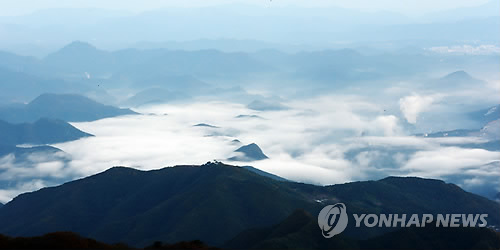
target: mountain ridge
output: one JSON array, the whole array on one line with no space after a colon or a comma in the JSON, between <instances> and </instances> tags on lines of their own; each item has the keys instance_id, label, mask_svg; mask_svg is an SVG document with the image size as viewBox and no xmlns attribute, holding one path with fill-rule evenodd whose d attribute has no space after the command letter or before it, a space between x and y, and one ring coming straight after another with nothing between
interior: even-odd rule
<instances>
[{"instance_id":1,"label":"mountain ridge","mask_svg":"<svg viewBox=\"0 0 500 250\"><path fill-rule=\"evenodd\" d=\"M95 121L95 120L123 115L138 114L130 109L122 109L99 103L89 98L76 94L57 94L45 93L32 100L29 104L13 107L0 107L0 118L9 122L19 123L22 122L32 122L42 118L60 119L69 122Z\"/></svg>"},{"instance_id":2,"label":"mountain ridge","mask_svg":"<svg viewBox=\"0 0 500 250\"><path fill-rule=\"evenodd\" d=\"M358 182L328 186L316 186L308 184L278 181L260 175L243 168L219 163L208 163L200 166L190 165L169 167L156 170L144 171L122 167L114 167L98 174L61 185L19 195L0 209L0 233L16 236L31 236L56 231L70 231L105 242L123 242L136 246L142 246L158 240L169 242L200 239L210 245L219 246L245 229L270 226L280 222L297 209L301 208L314 215L326 204L343 201L352 213L489 213L488 221L492 224L500 224L500 204L464 191L457 186L440 181L417 178L392 177L376 181ZM387 231L369 228L356 229L348 227L345 232L347 236L356 238L377 236Z\"/></svg>"},{"instance_id":3,"label":"mountain ridge","mask_svg":"<svg viewBox=\"0 0 500 250\"><path fill-rule=\"evenodd\" d=\"M32 123L13 124L0 120L0 136L2 139L2 144L10 145L27 144L49 144L58 143L76 140L81 138L93 136L76 128L70 124L61 120L45 118L41 118Z\"/></svg>"}]
</instances>

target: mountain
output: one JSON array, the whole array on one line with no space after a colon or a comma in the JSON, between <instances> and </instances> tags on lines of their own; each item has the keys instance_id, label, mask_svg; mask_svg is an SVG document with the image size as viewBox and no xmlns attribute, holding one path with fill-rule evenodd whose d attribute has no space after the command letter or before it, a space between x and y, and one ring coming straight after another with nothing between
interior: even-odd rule
<instances>
[{"instance_id":1,"label":"mountain","mask_svg":"<svg viewBox=\"0 0 500 250\"><path fill-rule=\"evenodd\" d=\"M297 209L302 209L316 215L325 205L343 201L351 213L488 213L488 225L500 225L500 204L464 191L457 186L436 180L391 177L378 181L357 182L323 187L306 184L279 181L256 174L243 168L217 163L208 163L201 166L178 166L149 171L142 171L121 167L114 167L102 173L54 187L20 195L0 209L0 233L12 236L34 236L56 231L70 231L108 243L123 242L135 246L144 246L156 241L175 242L186 240L200 240L210 245L220 246L244 230L271 226L277 224ZM378 228L353 228L347 227L345 235L351 237L369 237L379 235L385 232Z\"/></svg>"},{"instance_id":2,"label":"mountain","mask_svg":"<svg viewBox=\"0 0 500 250\"><path fill-rule=\"evenodd\" d=\"M360 242L361 249L500 249L500 234L488 228L466 227L455 227L441 228L437 227L433 224L422 227L415 227L405 228Z\"/></svg>"},{"instance_id":3,"label":"mountain","mask_svg":"<svg viewBox=\"0 0 500 250\"><path fill-rule=\"evenodd\" d=\"M33 123L11 124L0 120L0 138L2 138L1 143L7 145L30 144L50 144L76 140L85 137L93 136L80 130L79 130L68 123L63 121L45 118L42 118Z\"/></svg>"},{"instance_id":4,"label":"mountain","mask_svg":"<svg viewBox=\"0 0 500 250\"><path fill-rule=\"evenodd\" d=\"M485 109L480 110L469 113L469 117L474 120L480 122L480 123L485 125L490 122L500 119L500 104L495 106L489 107Z\"/></svg>"},{"instance_id":5,"label":"mountain","mask_svg":"<svg viewBox=\"0 0 500 250\"><path fill-rule=\"evenodd\" d=\"M242 153L242 155L236 156L229 158L229 160L234 161L252 161L259 160L268 159L268 158L262 151L258 145L254 143L253 143L246 145L242 146L233 152Z\"/></svg>"},{"instance_id":6,"label":"mountain","mask_svg":"<svg viewBox=\"0 0 500 250\"><path fill-rule=\"evenodd\" d=\"M432 138L447 137L459 137L470 136L477 132L477 130L467 129L456 129L458 130L445 131L441 131L432 133L424 134L416 134L416 136L420 136Z\"/></svg>"},{"instance_id":7,"label":"mountain","mask_svg":"<svg viewBox=\"0 0 500 250\"><path fill-rule=\"evenodd\" d=\"M137 93L133 96L127 99L124 103L128 105L135 106L151 103L165 103L174 101L179 100L184 100L189 98L189 95L185 94L181 92L172 91L162 88L150 88Z\"/></svg>"},{"instance_id":8,"label":"mountain","mask_svg":"<svg viewBox=\"0 0 500 250\"><path fill-rule=\"evenodd\" d=\"M474 78L466 72L462 70L460 70L448 74L442 77L440 80L445 81L458 83L465 82L470 82L477 81L479 80Z\"/></svg>"},{"instance_id":9,"label":"mountain","mask_svg":"<svg viewBox=\"0 0 500 250\"><path fill-rule=\"evenodd\" d=\"M4 51L0 51L0 68L8 69L14 72L23 71L29 71L39 63L39 60L34 57L26 56L22 56L12 53Z\"/></svg>"},{"instance_id":10,"label":"mountain","mask_svg":"<svg viewBox=\"0 0 500 250\"><path fill-rule=\"evenodd\" d=\"M77 234L69 232L55 232L36 237L22 237L14 238L2 235L0 235L0 249L132 249L125 245L119 244L111 245L96 241L92 239L82 237Z\"/></svg>"},{"instance_id":11,"label":"mountain","mask_svg":"<svg viewBox=\"0 0 500 250\"><path fill-rule=\"evenodd\" d=\"M214 128L219 128L219 127L204 123L201 123L193 125L193 127L199 127Z\"/></svg>"},{"instance_id":12,"label":"mountain","mask_svg":"<svg viewBox=\"0 0 500 250\"><path fill-rule=\"evenodd\" d=\"M88 43L79 41L74 41L55 52L48 55L42 59L42 63L51 70L56 73L64 75L69 74L76 74L84 76L85 72L93 76L94 74L100 75L112 72L115 66L115 61L110 52L100 50Z\"/></svg>"},{"instance_id":13,"label":"mountain","mask_svg":"<svg viewBox=\"0 0 500 250\"><path fill-rule=\"evenodd\" d=\"M80 92L87 90L86 87L50 77L45 77L37 76L24 72L26 70L21 65L19 69L8 69L0 67L0 97L2 100L0 104L7 104L13 102L23 102L28 101L46 92L59 93L64 93L69 91Z\"/></svg>"},{"instance_id":14,"label":"mountain","mask_svg":"<svg viewBox=\"0 0 500 250\"><path fill-rule=\"evenodd\" d=\"M497 119L486 124L479 132L479 136L493 140L500 140L500 119Z\"/></svg>"},{"instance_id":15,"label":"mountain","mask_svg":"<svg viewBox=\"0 0 500 250\"><path fill-rule=\"evenodd\" d=\"M107 242L124 242L139 246L143 246L157 240L168 242L199 239L210 244L221 244L237 232L253 226L262 226L277 222L293 211L293 207L307 207L308 203L295 192L283 193L282 188L283 183L253 173L241 168L217 164L210 164L199 167L181 166L146 172L125 168L113 168L100 174L52 188L46 188L36 192L20 195L2 208L0 232L8 235L19 236L33 236L55 231L71 231ZM15 213L18 219L6 221ZM39 218L52 218L47 221Z\"/></svg>"},{"instance_id":16,"label":"mountain","mask_svg":"<svg viewBox=\"0 0 500 250\"><path fill-rule=\"evenodd\" d=\"M242 166L242 168L243 168L250 171L262 176L270 178L274 180L281 181L290 181L282 177L269 173L253 167L249 166Z\"/></svg>"},{"instance_id":17,"label":"mountain","mask_svg":"<svg viewBox=\"0 0 500 250\"><path fill-rule=\"evenodd\" d=\"M185 75L189 75L195 78L216 77L227 76L225 77L243 76L247 76L253 73L266 72L272 72L272 67L256 60L246 53L237 52L227 53L215 50L205 50L189 51L161 49L141 50L129 49L120 51L113 52L113 56L121 63L120 68L116 73L124 76L135 77L139 77L148 79L163 75L180 76ZM130 63L125 64L124 60L129 60Z\"/></svg>"},{"instance_id":18,"label":"mountain","mask_svg":"<svg viewBox=\"0 0 500 250\"><path fill-rule=\"evenodd\" d=\"M487 140L486 142L480 143L458 144L454 145L459 147L476 148L483 148L489 150L500 150L500 146L499 142L500 138L500 118L489 122L484 126L480 129L460 129L448 131L441 131L432 133L424 134L416 134L415 136L434 138L447 137L480 137Z\"/></svg>"},{"instance_id":19,"label":"mountain","mask_svg":"<svg viewBox=\"0 0 500 250\"><path fill-rule=\"evenodd\" d=\"M278 102L274 101L254 100L254 101L248 104L247 107L248 108L253 110L262 111L275 111L288 109L289 108L285 106Z\"/></svg>"},{"instance_id":20,"label":"mountain","mask_svg":"<svg viewBox=\"0 0 500 250\"><path fill-rule=\"evenodd\" d=\"M317 221L311 214L304 210L300 209L295 211L284 220L277 224L266 228L254 228L246 230L240 233L234 238L228 241L223 247L233 249L350 249L357 248L356 242L350 239L346 239L343 235L338 235L331 239L325 239L322 235L318 226Z\"/></svg>"},{"instance_id":21,"label":"mountain","mask_svg":"<svg viewBox=\"0 0 500 250\"><path fill-rule=\"evenodd\" d=\"M304 210L297 210L283 221L273 226L265 228L256 228L243 231L237 236L226 243L225 247L231 249L498 249L500 246L500 235L489 229L483 228L437 228L431 224L421 228L410 227L399 230L365 240L357 240L346 237L341 234L329 239L325 238L320 234L316 218Z\"/></svg>"},{"instance_id":22,"label":"mountain","mask_svg":"<svg viewBox=\"0 0 500 250\"><path fill-rule=\"evenodd\" d=\"M0 107L0 119L15 123L26 122L32 122L42 118L58 119L70 122L95 121L99 119L131 114L136 114L135 112L129 109L122 109L102 104L80 95L72 94L42 94L26 105L16 106L8 106Z\"/></svg>"},{"instance_id":23,"label":"mountain","mask_svg":"<svg viewBox=\"0 0 500 250\"><path fill-rule=\"evenodd\" d=\"M16 162L20 162L26 159L30 154L37 153L47 153L54 154L52 153L63 152L59 149L51 146L45 146L23 147L18 147L11 145L4 145L0 144L0 157L4 156L8 154L14 154Z\"/></svg>"},{"instance_id":24,"label":"mountain","mask_svg":"<svg viewBox=\"0 0 500 250\"><path fill-rule=\"evenodd\" d=\"M235 116L235 118L240 119L248 119L252 118L259 119L265 119L257 115L237 115L239 116Z\"/></svg>"},{"instance_id":25,"label":"mountain","mask_svg":"<svg viewBox=\"0 0 500 250\"><path fill-rule=\"evenodd\" d=\"M466 72L462 70L460 70L448 74L440 78L436 81L434 83L433 87L438 88L442 88L447 89L460 87L465 86L470 86L475 84L477 85L484 84L484 81L478 79L473 77Z\"/></svg>"}]
</instances>

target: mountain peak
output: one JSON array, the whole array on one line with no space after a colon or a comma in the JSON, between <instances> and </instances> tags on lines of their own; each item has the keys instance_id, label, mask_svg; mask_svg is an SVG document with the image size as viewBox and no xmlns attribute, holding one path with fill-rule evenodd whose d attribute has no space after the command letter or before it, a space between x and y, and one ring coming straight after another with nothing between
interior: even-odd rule
<instances>
[{"instance_id":1,"label":"mountain peak","mask_svg":"<svg viewBox=\"0 0 500 250\"><path fill-rule=\"evenodd\" d=\"M237 156L229 158L229 160L236 161L252 161L259 160L268 159L268 158L263 152L257 144L253 143L250 144L246 145L245 145L234 151L236 152L243 153L243 156Z\"/></svg>"},{"instance_id":2,"label":"mountain peak","mask_svg":"<svg viewBox=\"0 0 500 250\"><path fill-rule=\"evenodd\" d=\"M74 94L42 94L29 103L24 110L27 114L29 116L36 119L28 119L31 120L36 120L41 117L45 117L59 119L66 121L76 122L79 121L91 121L99 119L117 116L121 115L136 114L136 113L129 109L122 109L102 104L82 95Z\"/></svg>"},{"instance_id":3,"label":"mountain peak","mask_svg":"<svg viewBox=\"0 0 500 250\"><path fill-rule=\"evenodd\" d=\"M69 44L68 44L59 50L60 51L66 51L71 52L80 51L78 52L85 51L94 51L98 50L98 49L89 43L81 41L74 41Z\"/></svg>"},{"instance_id":4,"label":"mountain peak","mask_svg":"<svg viewBox=\"0 0 500 250\"><path fill-rule=\"evenodd\" d=\"M456 80L463 81L472 81L477 80L474 78L464 70L460 70L448 74L440 79L445 80L458 81Z\"/></svg>"}]
</instances>

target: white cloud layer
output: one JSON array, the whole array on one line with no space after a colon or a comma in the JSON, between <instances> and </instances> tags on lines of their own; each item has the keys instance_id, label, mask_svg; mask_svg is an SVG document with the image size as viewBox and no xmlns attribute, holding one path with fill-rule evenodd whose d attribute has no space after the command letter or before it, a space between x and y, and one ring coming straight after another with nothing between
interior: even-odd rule
<instances>
[{"instance_id":1,"label":"white cloud layer","mask_svg":"<svg viewBox=\"0 0 500 250\"><path fill-rule=\"evenodd\" d=\"M323 185L341 183L357 180L377 179L389 175L411 175L438 178L459 174L467 175L467 181L463 185L476 185L485 179L481 176L499 175L500 171L489 163L500 160L500 154L486 150L459 148L453 145L485 142L479 138L426 138L407 135L398 116L381 112L386 108L354 96L326 96L319 98L284 102L291 109L261 112L247 109L244 105L224 102L197 102L189 104L170 104L144 108L139 111L150 115L136 115L104 119L92 122L72 123L76 127L96 136L54 145L71 155L71 161L64 161L65 158L33 156L28 167L16 163L12 155L0 158L0 179L16 179L20 182L0 191L0 202L8 201L21 192L30 191L55 182L40 181L47 177L58 180L79 178L103 171L113 166L127 166L146 170L185 164L201 164L214 159L237 165L251 165L260 169L292 180ZM233 139L240 140L242 144L257 143L270 159L252 162L231 162L227 160L241 144L234 144ZM435 97L413 95L403 98L400 104L407 120L416 122L416 117L434 102ZM239 115L257 115L263 118L235 118ZM217 126L217 128L192 126L201 123ZM347 156L355 152L353 157ZM396 163L397 167L389 166Z\"/></svg>"}]
</instances>

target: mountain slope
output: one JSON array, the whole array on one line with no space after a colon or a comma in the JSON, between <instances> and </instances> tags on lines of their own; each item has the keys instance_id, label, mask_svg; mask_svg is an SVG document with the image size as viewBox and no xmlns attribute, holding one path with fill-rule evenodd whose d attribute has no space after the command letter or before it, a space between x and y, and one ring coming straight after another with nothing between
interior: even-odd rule
<instances>
[{"instance_id":1,"label":"mountain slope","mask_svg":"<svg viewBox=\"0 0 500 250\"><path fill-rule=\"evenodd\" d=\"M324 238L319 232L319 228L315 217L303 210L297 210L283 221L271 227L250 229L242 232L237 236L226 243L225 247L232 249L498 249L500 246L500 235L491 230L484 228L437 228L431 224L423 228L406 228L392 232L366 240L356 240L348 238L341 234L329 239Z\"/></svg>"},{"instance_id":2,"label":"mountain slope","mask_svg":"<svg viewBox=\"0 0 500 250\"><path fill-rule=\"evenodd\" d=\"M115 65L115 60L109 52L97 49L92 45L85 42L75 41L57 51L46 56L42 61L49 69L58 73L71 74L79 74L83 76L85 72L87 72L92 75L97 74L101 74L111 72Z\"/></svg>"},{"instance_id":3,"label":"mountain slope","mask_svg":"<svg viewBox=\"0 0 500 250\"><path fill-rule=\"evenodd\" d=\"M23 235L32 236L54 231L70 231L108 242L125 242L142 246L160 239L166 242L176 242L182 240L199 239L208 243L220 244L246 228L276 223L292 212L294 207L308 207L308 202L302 200L296 192L287 189L282 183L258 175L244 169L220 164L210 164L199 167L181 166L146 172L125 168L113 168L100 174L52 188L46 188L36 192L24 194L19 196L2 208L0 232L10 235Z\"/></svg>"},{"instance_id":4,"label":"mountain slope","mask_svg":"<svg viewBox=\"0 0 500 250\"><path fill-rule=\"evenodd\" d=\"M416 178L402 178L392 177L377 181L358 182L323 187L306 184L279 181L259 175L242 168L216 163L209 163L201 166L180 166L151 171L141 171L122 167L114 168L99 174L59 186L20 195L0 209L0 233L15 236L33 236L55 231L71 231L106 242L123 242L136 246L144 246L158 240L168 242L199 239L210 245L220 246L239 232L250 228L269 227L281 221L294 211L301 208L314 215L326 205L343 201L351 213L489 213L488 225L500 225L500 204L466 192L458 187L441 181ZM379 235L385 231L378 228L357 228L348 227L345 232L346 237L362 238ZM354 221L353 216L348 219Z\"/></svg>"},{"instance_id":5,"label":"mountain slope","mask_svg":"<svg viewBox=\"0 0 500 250\"><path fill-rule=\"evenodd\" d=\"M268 158L262 151L258 145L254 143L252 143L241 147L236 150L235 151L235 152L244 154L240 156L235 156L228 159L228 160L235 161L252 161L259 160L268 159Z\"/></svg>"},{"instance_id":6,"label":"mountain slope","mask_svg":"<svg viewBox=\"0 0 500 250\"><path fill-rule=\"evenodd\" d=\"M163 88L151 88L144 90L137 93L133 96L127 99L124 103L128 105L137 106L145 104L154 103L163 103L170 102L178 100L188 99L190 97L182 92L170 91Z\"/></svg>"},{"instance_id":7,"label":"mountain slope","mask_svg":"<svg viewBox=\"0 0 500 250\"><path fill-rule=\"evenodd\" d=\"M0 107L0 119L15 123L24 122L32 122L42 118L47 118L58 119L70 122L92 121L105 118L136 113L129 109L122 109L102 104L94 101L86 97L74 94L42 94L28 104L27 105L12 107Z\"/></svg>"},{"instance_id":8,"label":"mountain slope","mask_svg":"<svg viewBox=\"0 0 500 250\"><path fill-rule=\"evenodd\" d=\"M0 120L0 138L2 138L0 143L6 145L31 144L48 144L57 143L75 140L85 137L93 136L80 130L79 130L68 123L63 121L44 118L42 118L33 123L11 124Z\"/></svg>"},{"instance_id":9,"label":"mountain slope","mask_svg":"<svg viewBox=\"0 0 500 250\"><path fill-rule=\"evenodd\" d=\"M485 126L489 123L493 121L498 120L500 119L500 104L495 106L494 106L483 109L468 113L468 117L473 120L476 121L483 126Z\"/></svg>"},{"instance_id":10,"label":"mountain slope","mask_svg":"<svg viewBox=\"0 0 500 250\"><path fill-rule=\"evenodd\" d=\"M12 69L8 69L0 67L0 97L1 99L0 104L7 104L13 102L26 102L46 92L58 93L71 92L83 92L89 89L84 86L80 85L53 78L54 77L45 77L37 76L24 72L22 68L17 71Z\"/></svg>"},{"instance_id":11,"label":"mountain slope","mask_svg":"<svg viewBox=\"0 0 500 250\"><path fill-rule=\"evenodd\" d=\"M59 149L51 146L46 146L24 147L18 147L11 145L1 145L0 143L0 157L4 156L8 154L14 154L16 162L20 162L26 160L29 155L33 153L47 153L51 154L59 152L63 152Z\"/></svg>"},{"instance_id":12,"label":"mountain slope","mask_svg":"<svg viewBox=\"0 0 500 250\"><path fill-rule=\"evenodd\" d=\"M25 237L13 238L4 235L0 235L0 249L130 249L128 246L120 244L110 245L90 239L82 237L76 234L69 232L56 232L54 233L50 233L42 236L26 238Z\"/></svg>"}]
</instances>

